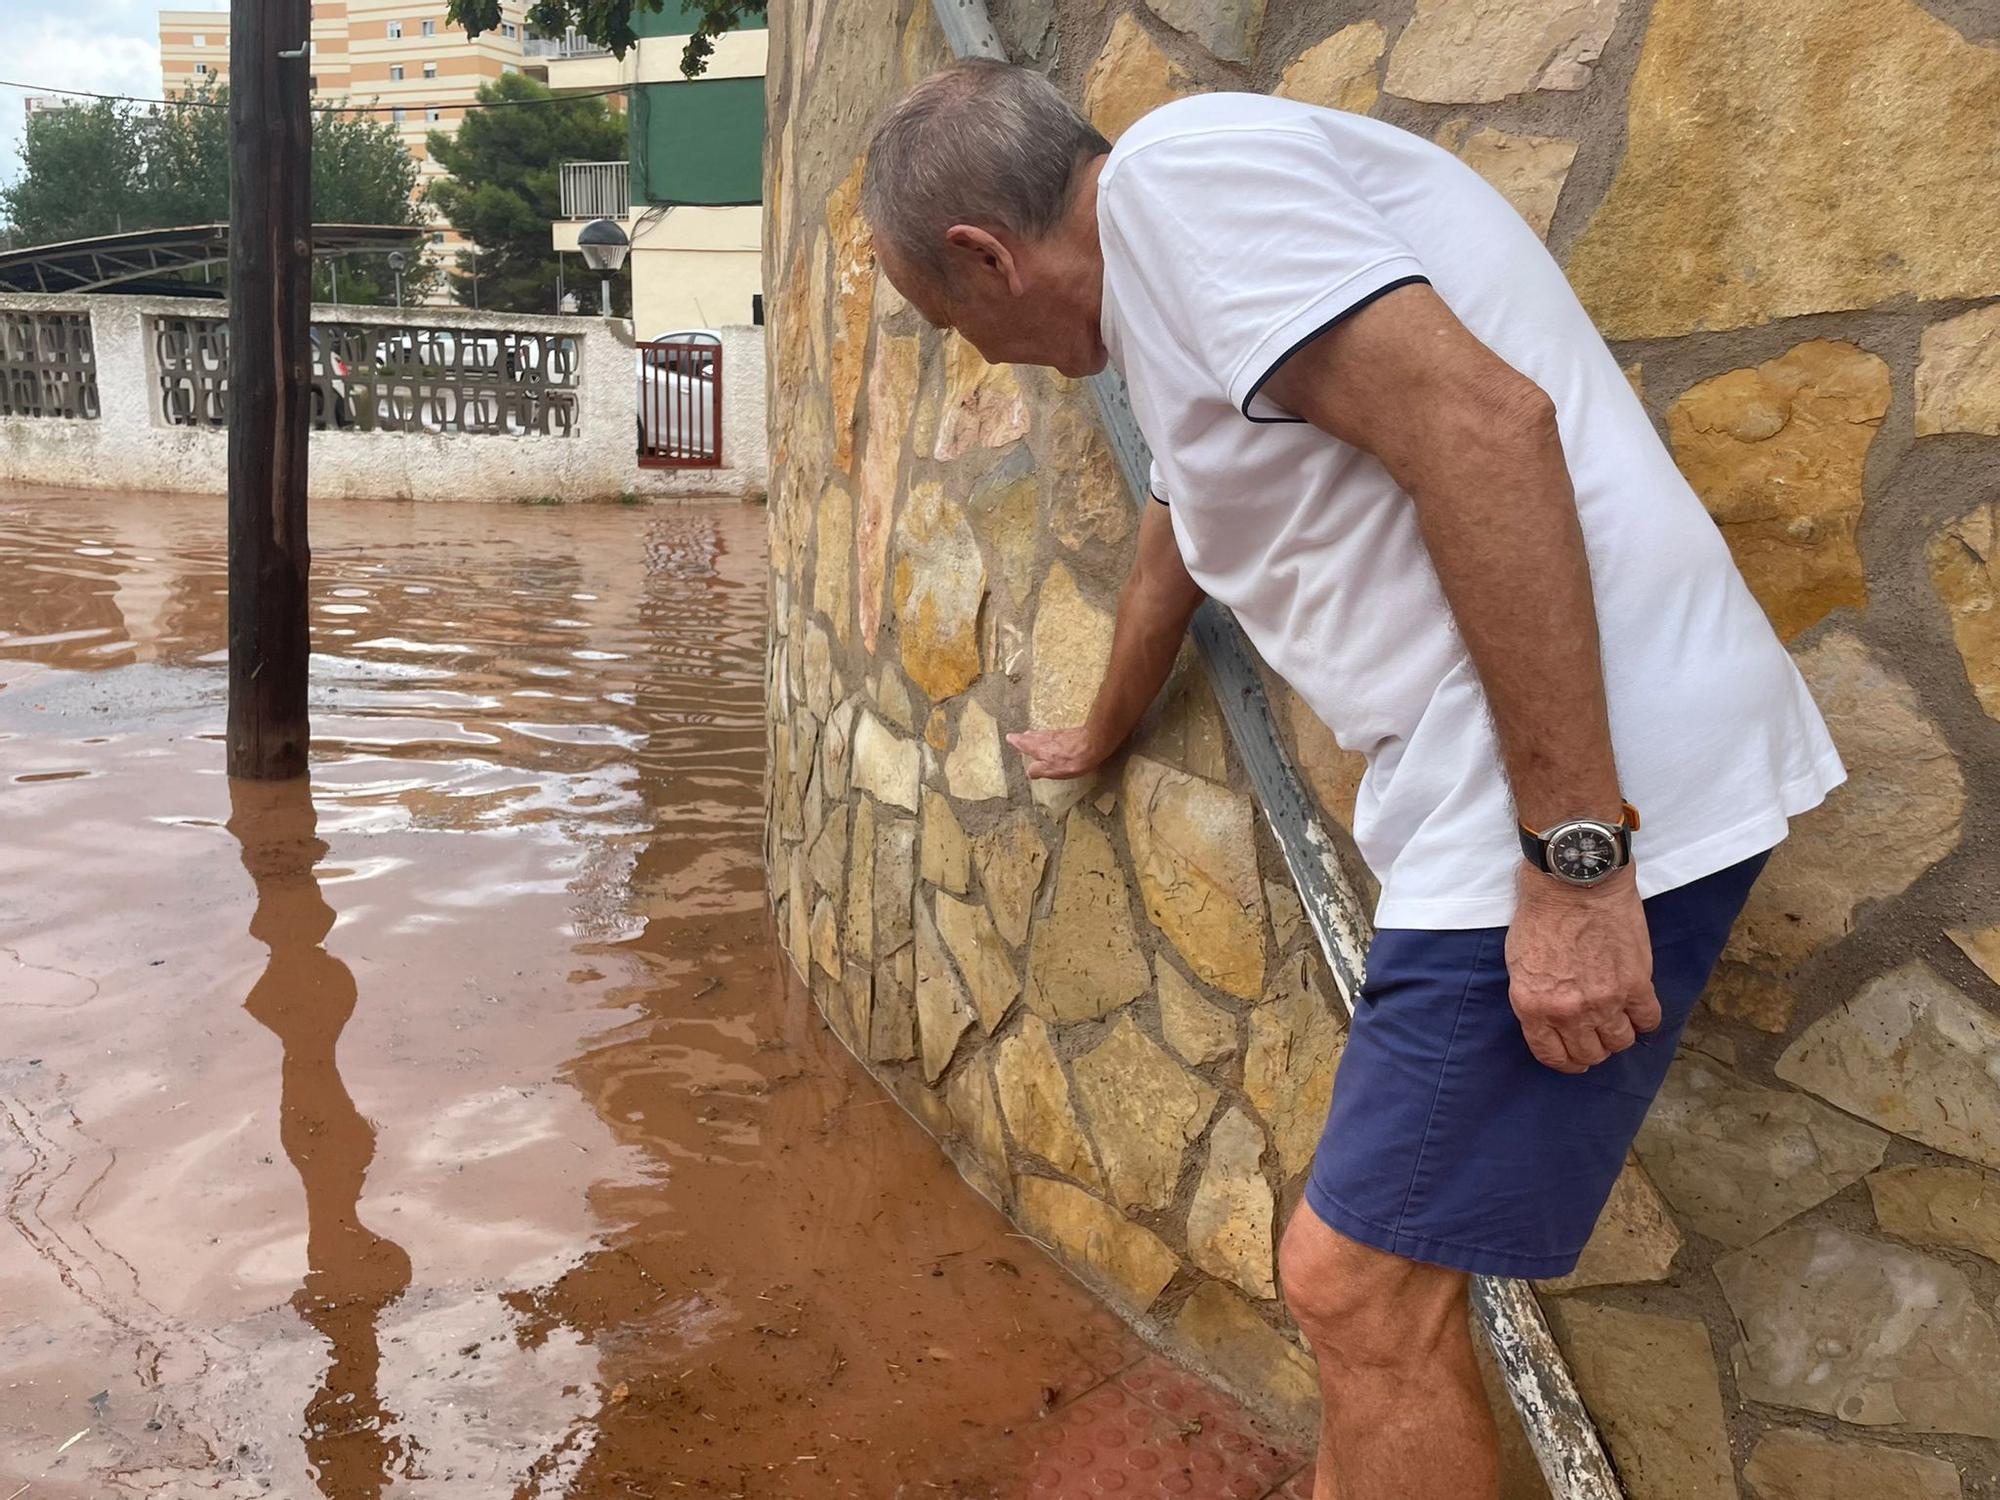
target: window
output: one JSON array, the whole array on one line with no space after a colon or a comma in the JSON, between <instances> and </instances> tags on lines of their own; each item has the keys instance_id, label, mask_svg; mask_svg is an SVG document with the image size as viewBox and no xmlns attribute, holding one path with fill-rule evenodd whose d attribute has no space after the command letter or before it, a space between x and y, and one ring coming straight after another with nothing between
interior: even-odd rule
<instances>
[{"instance_id":1,"label":"window","mask_svg":"<svg viewBox=\"0 0 2000 1500\"><path fill-rule=\"evenodd\" d=\"M391 81L403 81L405 77L405 69L403 65L399 64L395 64L390 66L390 77Z\"/></svg>"},{"instance_id":2,"label":"window","mask_svg":"<svg viewBox=\"0 0 2000 1500\"><path fill-rule=\"evenodd\" d=\"M199 62L195 64L194 69L196 76L207 76L210 71L208 64L204 62Z\"/></svg>"},{"instance_id":3,"label":"window","mask_svg":"<svg viewBox=\"0 0 2000 1500\"><path fill-rule=\"evenodd\" d=\"M205 34L193 34L192 39L192 45L197 48L203 48L207 45Z\"/></svg>"},{"instance_id":4,"label":"window","mask_svg":"<svg viewBox=\"0 0 2000 1500\"><path fill-rule=\"evenodd\" d=\"M426 19L421 22L421 34L427 37L436 35L436 23L434 19Z\"/></svg>"},{"instance_id":5,"label":"window","mask_svg":"<svg viewBox=\"0 0 2000 1500\"><path fill-rule=\"evenodd\" d=\"M519 30L517 24L510 22L503 22L500 28L504 39L517 40L519 36Z\"/></svg>"},{"instance_id":6,"label":"window","mask_svg":"<svg viewBox=\"0 0 2000 1500\"><path fill-rule=\"evenodd\" d=\"M392 108L391 115L392 123L400 125L406 122L406 110L401 107Z\"/></svg>"},{"instance_id":7,"label":"window","mask_svg":"<svg viewBox=\"0 0 2000 1500\"><path fill-rule=\"evenodd\" d=\"M438 64L433 61L428 61L423 64L423 72L422 76L426 79L435 79L438 75Z\"/></svg>"},{"instance_id":8,"label":"window","mask_svg":"<svg viewBox=\"0 0 2000 1500\"><path fill-rule=\"evenodd\" d=\"M443 117L443 112L441 108L433 107L427 111L427 118L430 123L438 123L442 121Z\"/></svg>"},{"instance_id":9,"label":"window","mask_svg":"<svg viewBox=\"0 0 2000 1500\"><path fill-rule=\"evenodd\" d=\"M399 20L392 20L387 23L386 32L387 37L391 39L400 39L403 35L403 22Z\"/></svg>"},{"instance_id":10,"label":"window","mask_svg":"<svg viewBox=\"0 0 2000 1500\"><path fill-rule=\"evenodd\" d=\"M432 245L440 246L444 245L446 237L444 231L433 231L431 238Z\"/></svg>"}]
</instances>

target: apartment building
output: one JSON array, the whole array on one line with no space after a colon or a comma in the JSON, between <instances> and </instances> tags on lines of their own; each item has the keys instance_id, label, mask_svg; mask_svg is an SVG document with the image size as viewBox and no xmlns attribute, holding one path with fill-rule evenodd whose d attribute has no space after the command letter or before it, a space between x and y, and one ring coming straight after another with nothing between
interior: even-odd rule
<instances>
[{"instance_id":1,"label":"apartment building","mask_svg":"<svg viewBox=\"0 0 2000 1500\"><path fill-rule=\"evenodd\" d=\"M163 92L168 98L218 82L227 77L229 53L229 14L225 11L199 10L161 10L159 20Z\"/></svg>"},{"instance_id":2,"label":"apartment building","mask_svg":"<svg viewBox=\"0 0 2000 1500\"><path fill-rule=\"evenodd\" d=\"M314 93L320 100L381 108L419 164L418 196L441 171L429 158L426 138L432 129L454 130L482 84L523 67L526 0L503 0L501 26L475 39L448 23L446 0L313 0L311 61ZM162 10L159 17L163 88L168 97L228 78L229 16L223 11ZM441 255L465 243L442 224L432 235Z\"/></svg>"},{"instance_id":3,"label":"apartment building","mask_svg":"<svg viewBox=\"0 0 2000 1500\"><path fill-rule=\"evenodd\" d=\"M562 168L562 219L551 227L556 251L575 252L580 229L591 220L607 217L622 226L630 241L635 332L647 339L675 330L749 322L762 288L762 158L768 31L759 24L719 36L705 76L690 82L680 75L680 58L700 16L689 0L664 0L661 11L636 11L632 18L639 40L620 60L572 35L548 62L548 83L559 92L624 87L629 101L627 161L565 163Z\"/></svg>"}]
</instances>

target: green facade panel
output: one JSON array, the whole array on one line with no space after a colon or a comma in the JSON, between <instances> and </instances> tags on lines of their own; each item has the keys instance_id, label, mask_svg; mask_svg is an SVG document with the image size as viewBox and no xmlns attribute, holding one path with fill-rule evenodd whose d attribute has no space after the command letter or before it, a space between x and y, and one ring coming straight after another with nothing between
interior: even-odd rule
<instances>
[{"instance_id":1,"label":"green facade panel","mask_svg":"<svg viewBox=\"0 0 2000 1500\"><path fill-rule=\"evenodd\" d=\"M631 189L634 205L727 206L761 203L765 81L757 77L639 85L631 94Z\"/></svg>"},{"instance_id":2,"label":"green facade panel","mask_svg":"<svg viewBox=\"0 0 2000 1500\"><path fill-rule=\"evenodd\" d=\"M657 11L635 8L632 15L632 23L635 33L642 37L683 36L692 34L699 22L702 10L696 0L660 0L661 8Z\"/></svg>"}]
</instances>

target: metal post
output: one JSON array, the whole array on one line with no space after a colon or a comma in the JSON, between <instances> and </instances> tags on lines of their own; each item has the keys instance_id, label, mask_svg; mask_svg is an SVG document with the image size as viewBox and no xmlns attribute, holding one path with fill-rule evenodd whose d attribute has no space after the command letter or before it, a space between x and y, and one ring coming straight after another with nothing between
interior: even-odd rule
<instances>
[{"instance_id":1,"label":"metal post","mask_svg":"<svg viewBox=\"0 0 2000 1500\"><path fill-rule=\"evenodd\" d=\"M306 481L311 385L307 350L311 288L310 139L307 62L302 51L310 30L310 0L231 0L231 188L228 416L228 544L229 548L227 770L231 776L277 780L305 774L308 744L309 570Z\"/></svg>"},{"instance_id":2,"label":"metal post","mask_svg":"<svg viewBox=\"0 0 2000 1500\"><path fill-rule=\"evenodd\" d=\"M601 279L601 315L607 319L612 316L612 307L611 294L612 278L607 275Z\"/></svg>"},{"instance_id":3,"label":"metal post","mask_svg":"<svg viewBox=\"0 0 2000 1500\"><path fill-rule=\"evenodd\" d=\"M331 257L328 261L330 284L330 303L338 306L338 257Z\"/></svg>"}]
</instances>

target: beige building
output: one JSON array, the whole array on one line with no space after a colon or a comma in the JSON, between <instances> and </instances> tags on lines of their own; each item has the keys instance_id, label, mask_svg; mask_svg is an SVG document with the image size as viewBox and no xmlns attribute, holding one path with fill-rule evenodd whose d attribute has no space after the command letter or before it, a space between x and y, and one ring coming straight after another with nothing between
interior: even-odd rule
<instances>
[{"instance_id":1,"label":"beige building","mask_svg":"<svg viewBox=\"0 0 2000 1500\"><path fill-rule=\"evenodd\" d=\"M630 239L634 328L643 339L679 330L748 323L762 288L762 203L763 85L769 33L765 28L739 29L718 37L705 75L691 82L681 76L680 61L696 17L685 0L666 0L661 11L634 13L638 41L621 60L570 37L548 62L548 82L560 92L627 88L629 143L627 161L565 163L562 169L562 216L552 229L552 247L568 256L583 306L594 309L597 279L575 257L578 233L587 222L604 217L617 222Z\"/></svg>"},{"instance_id":2,"label":"beige building","mask_svg":"<svg viewBox=\"0 0 2000 1500\"><path fill-rule=\"evenodd\" d=\"M170 97L217 82L227 77L229 52L230 18L226 11L192 10L162 10L159 19L163 93Z\"/></svg>"},{"instance_id":3,"label":"beige building","mask_svg":"<svg viewBox=\"0 0 2000 1500\"><path fill-rule=\"evenodd\" d=\"M321 100L348 100L358 106L387 107L385 113L420 166L419 196L440 171L429 159L426 138L431 129L454 129L483 84L524 66L525 0L503 0L501 26L475 39L447 22L447 0L313 0L311 36L314 95ZM170 96L227 79L230 19L226 12L174 10L159 13L163 89ZM440 254L465 242L442 225L433 235Z\"/></svg>"}]
</instances>

